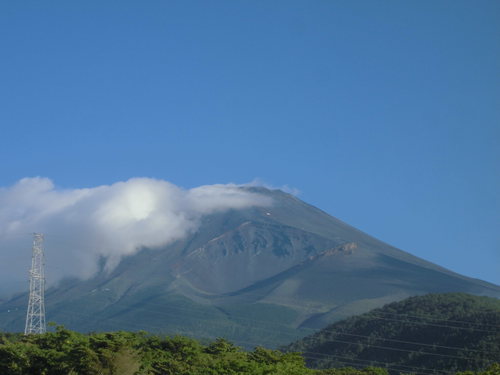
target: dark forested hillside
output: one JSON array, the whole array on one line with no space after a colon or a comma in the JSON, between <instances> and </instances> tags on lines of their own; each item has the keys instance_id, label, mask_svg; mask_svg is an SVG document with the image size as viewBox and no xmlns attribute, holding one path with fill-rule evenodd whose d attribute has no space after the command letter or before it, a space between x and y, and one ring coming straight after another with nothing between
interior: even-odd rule
<instances>
[{"instance_id":1,"label":"dark forested hillside","mask_svg":"<svg viewBox=\"0 0 500 375\"><path fill-rule=\"evenodd\" d=\"M480 297L458 293L434 294L409 298L400 302L392 303L364 314L331 325L322 330L287 347L286 350L303 352L309 366L315 368L326 368L347 365L362 367L370 365L386 367L393 373L408 372L432 373L437 370L441 373L469 369L481 369L500 359L500 300L487 297Z\"/></svg>"}]
</instances>

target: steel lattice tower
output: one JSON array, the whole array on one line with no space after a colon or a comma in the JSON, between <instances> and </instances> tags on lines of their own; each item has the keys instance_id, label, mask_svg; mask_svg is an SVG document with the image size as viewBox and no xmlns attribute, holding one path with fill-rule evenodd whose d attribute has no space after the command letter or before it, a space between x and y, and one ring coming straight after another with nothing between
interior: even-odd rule
<instances>
[{"instance_id":1,"label":"steel lattice tower","mask_svg":"<svg viewBox=\"0 0 500 375\"><path fill-rule=\"evenodd\" d=\"M47 332L46 331L44 297L44 292L45 282L44 273L43 234L37 233L33 233L32 264L30 272L30 290L28 307L26 319L25 331L25 335L32 334L39 334Z\"/></svg>"}]
</instances>

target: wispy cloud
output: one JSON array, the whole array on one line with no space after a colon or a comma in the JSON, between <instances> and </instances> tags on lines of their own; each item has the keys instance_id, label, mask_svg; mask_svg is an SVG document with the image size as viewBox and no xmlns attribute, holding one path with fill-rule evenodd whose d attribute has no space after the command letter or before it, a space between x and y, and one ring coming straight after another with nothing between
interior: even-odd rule
<instances>
[{"instance_id":1,"label":"wispy cloud","mask_svg":"<svg viewBox=\"0 0 500 375\"><path fill-rule=\"evenodd\" d=\"M294 187L287 185L278 186L274 186L266 182L259 178L254 178L251 182L241 185L242 186L248 186L263 187L267 188L271 190L275 190L278 189L290 194L296 196L300 195L301 191L298 189Z\"/></svg>"},{"instance_id":2,"label":"wispy cloud","mask_svg":"<svg viewBox=\"0 0 500 375\"><path fill-rule=\"evenodd\" d=\"M98 259L105 258L108 270L114 268L123 256L132 254L142 247L157 248L177 240L197 230L201 216L225 210L270 205L271 201L268 197L247 191L236 185L208 185L186 190L166 181L147 178L134 178L127 181L91 188L66 190L56 189L51 179L37 177L23 179L11 187L0 188L0 282L7 288L13 288L21 282L25 282L31 254L29 233L36 232L47 233L47 257L52 271L48 280L55 281L65 276L88 277L96 272Z\"/></svg>"}]
</instances>

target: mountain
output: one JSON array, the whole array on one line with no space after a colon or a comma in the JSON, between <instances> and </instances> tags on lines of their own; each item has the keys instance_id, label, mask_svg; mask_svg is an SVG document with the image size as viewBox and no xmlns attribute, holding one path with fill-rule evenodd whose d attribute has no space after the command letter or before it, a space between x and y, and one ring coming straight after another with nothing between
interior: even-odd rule
<instances>
[{"instance_id":1,"label":"mountain","mask_svg":"<svg viewBox=\"0 0 500 375\"><path fill-rule=\"evenodd\" d=\"M102 271L89 280L67 279L46 292L47 320L62 324L71 329L86 331L125 329L182 334L199 338L225 337L243 346L265 345L269 347L286 344L338 320L411 296L429 293L459 292L500 297L500 286L460 275L399 250L368 235L283 191L261 188L241 188L272 197L272 206L232 210L205 216L196 232L161 249L143 249L136 254L125 258L112 272ZM0 304L0 330L19 331L23 330L27 297L24 293Z\"/></svg>"},{"instance_id":2,"label":"mountain","mask_svg":"<svg viewBox=\"0 0 500 375\"><path fill-rule=\"evenodd\" d=\"M412 297L330 325L314 334L289 345L285 350L302 352L309 366L315 368L330 368L348 365L356 367L376 366L387 367L390 373L398 374L404 372L438 373L471 370L480 370L500 359L500 300L457 293L448 293Z\"/></svg>"}]
</instances>

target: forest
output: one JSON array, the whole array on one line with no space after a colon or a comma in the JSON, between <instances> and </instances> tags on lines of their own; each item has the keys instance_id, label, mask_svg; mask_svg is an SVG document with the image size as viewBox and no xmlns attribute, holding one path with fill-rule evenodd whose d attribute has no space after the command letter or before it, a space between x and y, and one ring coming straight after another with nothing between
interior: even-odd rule
<instances>
[{"instance_id":1,"label":"forest","mask_svg":"<svg viewBox=\"0 0 500 375\"><path fill-rule=\"evenodd\" d=\"M170 336L150 333L143 331L123 331L80 333L53 323L49 324L49 332L41 334L0 333L0 375L237 375L418 375L500 375L500 300L460 293L446 293L412 297L333 324L311 335L278 350L259 346L252 349L245 349L222 337L214 340L192 338L180 335Z\"/></svg>"},{"instance_id":2,"label":"forest","mask_svg":"<svg viewBox=\"0 0 500 375\"><path fill-rule=\"evenodd\" d=\"M341 368L316 370L307 368L304 359L300 353L290 353L258 347L250 351L246 351L226 340L220 338L206 344L184 336L163 337L142 332L116 332L81 334L57 325L52 332L38 335L27 335L8 333L0 333L0 374L5 375L192 375L247 375L388 375L387 369L372 367L357 369L347 367ZM500 375L500 364L493 364L488 368L479 372L468 371L455 373L461 375Z\"/></svg>"},{"instance_id":3,"label":"forest","mask_svg":"<svg viewBox=\"0 0 500 375\"><path fill-rule=\"evenodd\" d=\"M286 347L289 352L302 352L310 368L322 368L337 367L347 363L379 365L388 367L390 374L397 374L404 371L426 372L437 371L449 373L474 369L483 369L500 359L500 300L494 298L482 297L461 293L445 293L412 297L333 324L317 332Z\"/></svg>"}]
</instances>

